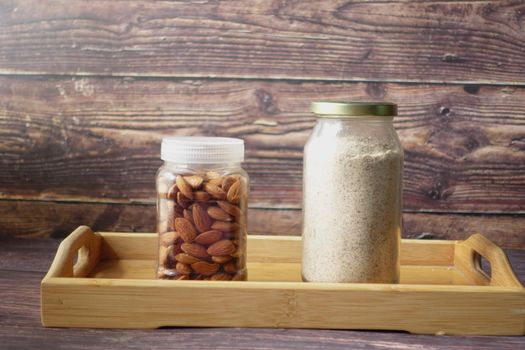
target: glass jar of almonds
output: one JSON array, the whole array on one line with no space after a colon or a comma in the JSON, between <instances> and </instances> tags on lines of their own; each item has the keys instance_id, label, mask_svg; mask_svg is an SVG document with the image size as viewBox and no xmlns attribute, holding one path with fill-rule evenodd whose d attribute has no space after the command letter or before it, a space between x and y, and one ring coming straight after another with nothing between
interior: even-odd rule
<instances>
[{"instance_id":1,"label":"glass jar of almonds","mask_svg":"<svg viewBox=\"0 0 525 350\"><path fill-rule=\"evenodd\" d=\"M157 274L158 279L183 280L247 280L246 259L246 242L247 236L246 219L249 184L248 174L240 167L244 157L244 143L242 139L211 137L170 137L162 139L161 154L164 164L158 171L156 184L158 197L157 202L157 228L159 239Z\"/></svg>"}]
</instances>

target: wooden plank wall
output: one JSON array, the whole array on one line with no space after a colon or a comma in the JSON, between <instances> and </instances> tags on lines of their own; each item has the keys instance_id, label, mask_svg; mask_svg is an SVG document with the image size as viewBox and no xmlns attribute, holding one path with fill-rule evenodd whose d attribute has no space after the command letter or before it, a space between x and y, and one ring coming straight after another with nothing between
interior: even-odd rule
<instances>
[{"instance_id":1,"label":"wooden plank wall","mask_svg":"<svg viewBox=\"0 0 525 350\"><path fill-rule=\"evenodd\" d=\"M63 0L58 2L1 0L0 13L0 234L9 235L62 237L79 224L89 224L98 230L154 231L154 176L159 164L160 139L167 135L218 135L244 138L247 146L246 168L252 180L249 221L251 233L301 234L301 210L302 147L315 121L308 112L309 101L320 99L362 99L398 102L401 116L394 121L406 152L404 237L460 239L479 231L503 246L525 248L525 3L521 1L251 1L173 1Z\"/></svg>"}]
</instances>

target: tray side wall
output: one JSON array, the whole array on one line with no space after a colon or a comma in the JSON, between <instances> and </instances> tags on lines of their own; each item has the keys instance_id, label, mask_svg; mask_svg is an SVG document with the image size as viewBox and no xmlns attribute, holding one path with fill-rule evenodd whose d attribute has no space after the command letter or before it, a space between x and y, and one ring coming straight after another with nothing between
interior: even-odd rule
<instances>
[{"instance_id":1,"label":"tray side wall","mask_svg":"<svg viewBox=\"0 0 525 350\"><path fill-rule=\"evenodd\" d=\"M157 235L153 233L123 233L101 232L102 242L102 259L156 259L157 245ZM248 235L248 259L253 262L301 263L301 237L288 236ZM403 239L401 243L401 264L406 265L454 265L454 252L456 241L424 240L417 240Z\"/></svg>"},{"instance_id":2,"label":"tray side wall","mask_svg":"<svg viewBox=\"0 0 525 350\"><path fill-rule=\"evenodd\" d=\"M235 286L227 282L186 282L80 279L73 283L63 278L53 278L43 288L43 303L47 315L43 320L45 326L59 327L132 328L155 328L164 326L231 327L261 327L347 329L400 330L423 334L504 335L524 335L525 294L521 290L492 287L439 288L432 290L426 286L401 287L395 288L384 286L329 287L308 285L295 288L293 283L240 283Z\"/></svg>"}]
</instances>

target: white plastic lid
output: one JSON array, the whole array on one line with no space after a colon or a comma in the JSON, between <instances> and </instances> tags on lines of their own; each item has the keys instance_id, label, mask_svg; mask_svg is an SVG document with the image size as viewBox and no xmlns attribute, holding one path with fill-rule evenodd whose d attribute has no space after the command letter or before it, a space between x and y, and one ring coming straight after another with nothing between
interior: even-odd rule
<instances>
[{"instance_id":1,"label":"white plastic lid","mask_svg":"<svg viewBox=\"0 0 525 350\"><path fill-rule=\"evenodd\" d=\"M161 159L168 162L214 164L223 163L239 163L244 161L244 143L243 139L218 137L168 137L162 139L161 150Z\"/></svg>"}]
</instances>

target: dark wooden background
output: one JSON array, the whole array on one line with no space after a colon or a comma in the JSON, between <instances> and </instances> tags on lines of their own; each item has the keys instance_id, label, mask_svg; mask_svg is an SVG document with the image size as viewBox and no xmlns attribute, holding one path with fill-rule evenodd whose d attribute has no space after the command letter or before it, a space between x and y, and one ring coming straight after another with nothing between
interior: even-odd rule
<instances>
[{"instance_id":1,"label":"dark wooden background","mask_svg":"<svg viewBox=\"0 0 525 350\"><path fill-rule=\"evenodd\" d=\"M310 101L320 99L360 99L398 102L401 116L394 122L406 151L404 237L459 239L479 231L503 246L525 248L525 1L270 1L138 1L98 0L88 1L0 0L0 235L63 237L79 224L90 224L95 230L154 231L154 179L159 161L160 139L168 135L218 135L244 138L247 148L246 168L252 181L249 221L251 233L301 234L301 210L302 148L315 121L308 111Z\"/></svg>"}]
</instances>

